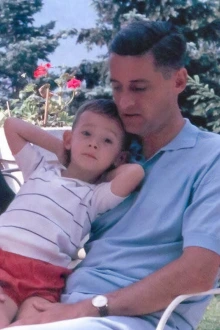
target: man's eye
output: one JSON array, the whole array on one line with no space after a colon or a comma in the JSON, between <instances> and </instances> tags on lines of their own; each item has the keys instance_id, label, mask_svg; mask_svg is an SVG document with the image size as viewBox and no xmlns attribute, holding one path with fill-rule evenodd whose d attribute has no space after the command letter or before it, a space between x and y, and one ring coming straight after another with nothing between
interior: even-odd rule
<instances>
[{"instance_id":1,"label":"man's eye","mask_svg":"<svg viewBox=\"0 0 220 330\"><path fill-rule=\"evenodd\" d=\"M105 143L112 144L113 143L111 139L107 138L105 139Z\"/></svg>"},{"instance_id":2,"label":"man's eye","mask_svg":"<svg viewBox=\"0 0 220 330\"><path fill-rule=\"evenodd\" d=\"M145 87L135 87L135 86L131 88L131 90L137 92L141 92L146 91L147 88Z\"/></svg>"},{"instance_id":3,"label":"man's eye","mask_svg":"<svg viewBox=\"0 0 220 330\"><path fill-rule=\"evenodd\" d=\"M120 91L121 90L121 86L117 85L112 85L112 90L115 91Z\"/></svg>"},{"instance_id":4,"label":"man's eye","mask_svg":"<svg viewBox=\"0 0 220 330\"><path fill-rule=\"evenodd\" d=\"M90 136L91 135L90 132L86 131L82 131L82 133L81 131L82 135L86 136Z\"/></svg>"}]
</instances>

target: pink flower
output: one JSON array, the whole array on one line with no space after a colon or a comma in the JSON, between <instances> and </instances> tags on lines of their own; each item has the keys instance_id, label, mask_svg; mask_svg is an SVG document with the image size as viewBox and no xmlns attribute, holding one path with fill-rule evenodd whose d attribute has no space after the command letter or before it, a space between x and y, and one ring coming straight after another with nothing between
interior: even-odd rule
<instances>
[{"instance_id":1,"label":"pink flower","mask_svg":"<svg viewBox=\"0 0 220 330\"><path fill-rule=\"evenodd\" d=\"M77 79L74 78L72 79L67 82L67 87L70 88L76 89L76 88L81 86L81 81Z\"/></svg>"},{"instance_id":2,"label":"pink flower","mask_svg":"<svg viewBox=\"0 0 220 330\"><path fill-rule=\"evenodd\" d=\"M48 69L51 68L51 64L49 63L45 63L47 64L42 65L44 64L39 65L34 72L34 78L36 78L47 75L48 73Z\"/></svg>"}]
</instances>

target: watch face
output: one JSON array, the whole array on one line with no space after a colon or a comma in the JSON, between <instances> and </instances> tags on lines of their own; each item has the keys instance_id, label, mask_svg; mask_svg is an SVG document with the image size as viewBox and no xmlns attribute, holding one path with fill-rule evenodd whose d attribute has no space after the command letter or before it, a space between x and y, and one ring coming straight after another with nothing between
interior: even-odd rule
<instances>
[{"instance_id":1,"label":"watch face","mask_svg":"<svg viewBox=\"0 0 220 330\"><path fill-rule=\"evenodd\" d=\"M107 305L108 301L108 300L105 296L99 295L95 297L92 300L92 302L93 306L97 307L100 308L98 307L103 307Z\"/></svg>"}]
</instances>

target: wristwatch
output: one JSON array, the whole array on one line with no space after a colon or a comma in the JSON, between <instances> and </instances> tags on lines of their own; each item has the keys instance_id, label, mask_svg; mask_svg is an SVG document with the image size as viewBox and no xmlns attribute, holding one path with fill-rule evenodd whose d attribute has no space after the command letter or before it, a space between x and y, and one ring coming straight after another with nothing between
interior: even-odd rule
<instances>
[{"instance_id":1,"label":"wristwatch","mask_svg":"<svg viewBox=\"0 0 220 330\"><path fill-rule=\"evenodd\" d=\"M108 310L108 300L106 296L102 295L99 295L95 296L92 300L92 305L97 308L101 317L107 316L109 315Z\"/></svg>"}]
</instances>

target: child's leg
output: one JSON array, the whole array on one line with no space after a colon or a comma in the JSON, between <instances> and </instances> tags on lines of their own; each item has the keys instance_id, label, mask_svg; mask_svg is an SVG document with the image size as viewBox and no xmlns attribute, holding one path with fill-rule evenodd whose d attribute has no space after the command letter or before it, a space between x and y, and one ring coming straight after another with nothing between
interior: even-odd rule
<instances>
[{"instance_id":1,"label":"child's leg","mask_svg":"<svg viewBox=\"0 0 220 330\"><path fill-rule=\"evenodd\" d=\"M26 319L30 319L40 312L34 307L34 303L37 302L38 304L38 305L42 302L47 302L49 301L41 297L36 296L32 296L34 297L27 298L21 305L17 313L16 318L16 322L17 320Z\"/></svg>"},{"instance_id":2,"label":"child's leg","mask_svg":"<svg viewBox=\"0 0 220 330\"><path fill-rule=\"evenodd\" d=\"M14 318L17 312L18 308L16 304L10 297L6 295L2 289L1 287L0 290L0 297L1 295L0 304L0 329L4 328L10 324Z\"/></svg>"}]
</instances>

